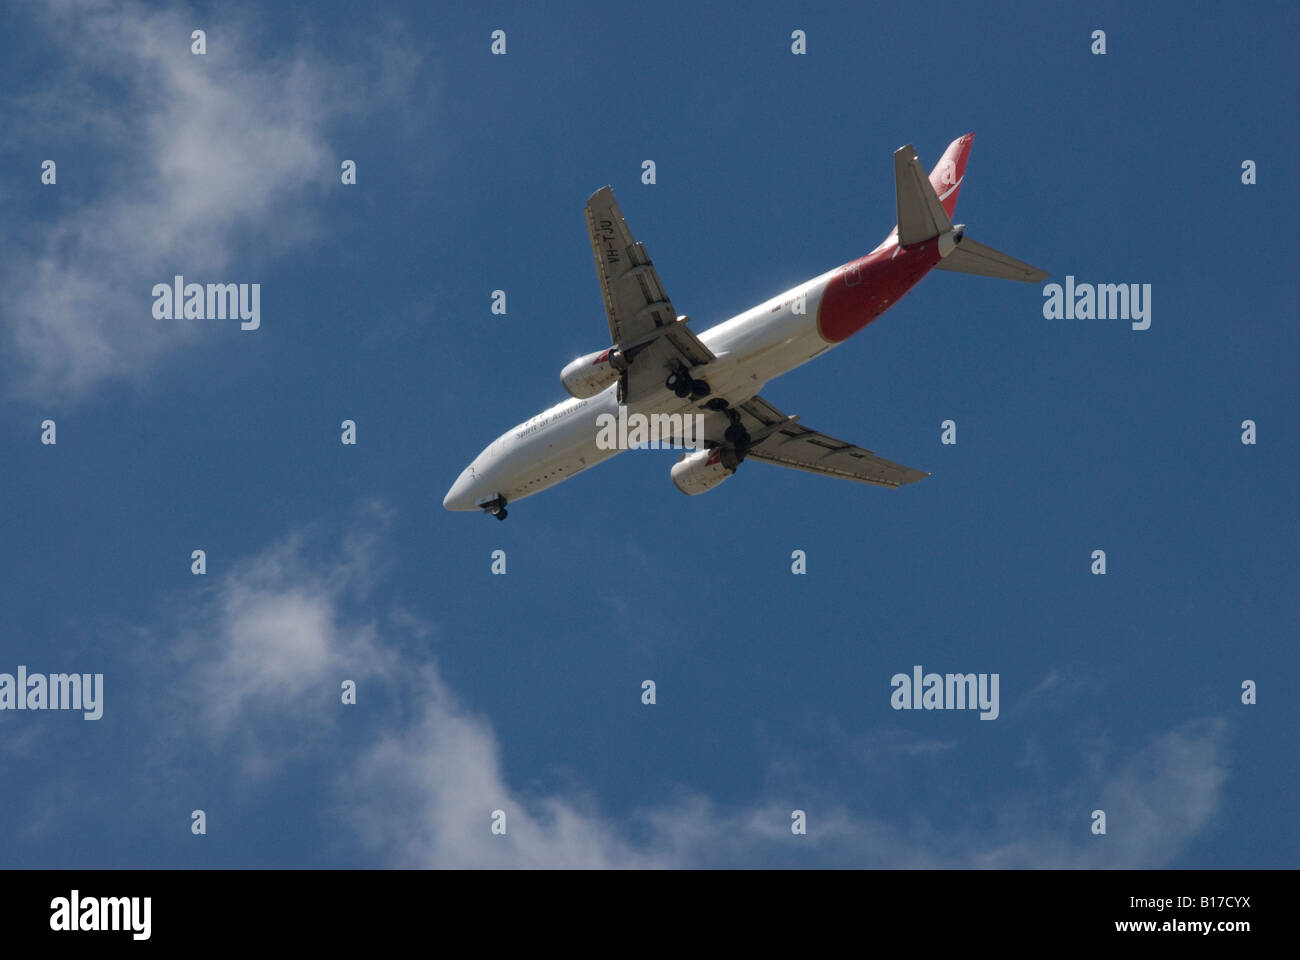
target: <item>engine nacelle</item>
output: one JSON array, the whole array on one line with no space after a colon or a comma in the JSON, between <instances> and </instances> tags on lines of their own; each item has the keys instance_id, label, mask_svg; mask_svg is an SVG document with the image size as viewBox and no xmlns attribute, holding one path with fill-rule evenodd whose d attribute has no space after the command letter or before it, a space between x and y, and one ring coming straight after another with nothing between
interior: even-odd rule
<instances>
[{"instance_id":1,"label":"engine nacelle","mask_svg":"<svg viewBox=\"0 0 1300 960\"><path fill-rule=\"evenodd\" d=\"M683 455L671 468L670 476L677 489L688 495L697 495L714 488L734 473L740 461L734 450L728 447L716 447Z\"/></svg>"},{"instance_id":2,"label":"engine nacelle","mask_svg":"<svg viewBox=\"0 0 1300 960\"><path fill-rule=\"evenodd\" d=\"M627 364L621 353L613 347L575 359L563 368L560 376L565 389L576 399L586 399L598 394L617 381L621 371L627 369Z\"/></svg>"}]
</instances>

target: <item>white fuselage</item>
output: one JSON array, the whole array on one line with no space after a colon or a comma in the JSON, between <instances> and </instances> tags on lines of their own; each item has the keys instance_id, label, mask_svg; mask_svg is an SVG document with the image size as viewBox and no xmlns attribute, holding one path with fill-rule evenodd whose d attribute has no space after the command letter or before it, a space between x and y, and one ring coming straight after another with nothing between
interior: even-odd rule
<instances>
[{"instance_id":1,"label":"white fuselage","mask_svg":"<svg viewBox=\"0 0 1300 960\"><path fill-rule=\"evenodd\" d=\"M567 399L504 433L475 457L446 495L444 506L452 510L473 510L482 499L501 496L511 503L537 493L620 453L621 449L604 449L598 443L600 414L619 415L616 384L587 399ZM835 270L831 270L703 332L698 338L718 357L706 367L712 397L723 397L733 406L749 400L769 381L837 345L819 335L817 320L821 297ZM703 401L678 397L665 386L628 407L627 413L695 414L704 412ZM725 421L724 414L708 413Z\"/></svg>"}]
</instances>

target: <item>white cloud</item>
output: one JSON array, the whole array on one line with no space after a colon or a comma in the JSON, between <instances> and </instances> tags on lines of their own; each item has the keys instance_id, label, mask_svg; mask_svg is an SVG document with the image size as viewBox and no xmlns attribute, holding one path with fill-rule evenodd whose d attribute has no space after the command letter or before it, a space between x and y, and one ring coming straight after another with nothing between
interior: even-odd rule
<instances>
[{"instance_id":1,"label":"white cloud","mask_svg":"<svg viewBox=\"0 0 1300 960\"><path fill-rule=\"evenodd\" d=\"M317 228L309 209L312 190L337 182L339 158L329 148L327 132L340 118L375 109L382 97L395 97L416 72L409 49L388 50L398 67L370 78L304 50L286 57L266 57L253 40L256 34L225 15L201 17L207 32L207 56L192 55L189 38L197 18L184 10L156 10L138 3L106 4L81 0L52 4L37 22L62 57L58 75L34 78L40 90L23 100L28 115L17 122L36 143L44 130L87 129L97 166L82 171L105 183L102 196L35 230L33 239L6 247L4 334L11 340L17 387L27 395L85 391L105 379L143 374L177 346L215 332L212 321L154 320L151 287L179 273L196 282L260 282L261 253L286 250L310 237ZM72 164L63 164L58 189L87 194L92 185L70 183ZM252 264L238 255L246 248L259 252ZM226 275L238 261L240 277Z\"/></svg>"},{"instance_id":2,"label":"white cloud","mask_svg":"<svg viewBox=\"0 0 1300 960\"><path fill-rule=\"evenodd\" d=\"M423 678L433 697L418 721L374 745L344 779L344 818L385 864L407 867L758 867L766 866L1043 868L1048 867L1150 867L1166 865L1204 829L1218 809L1225 775L1221 723L1203 723L1159 737L1102 786L1099 803L1110 816L1108 836L1091 836L1088 804L1081 802L1051 818L1014 795L1006 798L1006 813L987 832L942 828L915 818L897 824L845 808L809 786L797 804L807 812L809 835L795 838L790 832L792 804L764 798L744 807L724 811L706 797L690 793L671 803L635 812L621 825L597 814L593 803L552 796L524 797L509 788L499 760L499 746L487 721L466 715L430 667ZM497 808L507 811L509 831L503 838L489 834L489 813ZM954 810L953 824L971 823L973 810ZM1052 803L1069 807L1073 789L1051 796Z\"/></svg>"},{"instance_id":3,"label":"white cloud","mask_svg":"<svg viewBox=\"0 0 1300 960\"><path fill-rule=\"evenodd\" d=\"M340 783L342 817L356 829L363 843L389 864L410 867L613 867L650 865L654 859L637 853L599 818L557 797L542 797L527 803L514 795L504 780L498 744L487 721L466 713L430 663L415 674L426 704L410 725L385 736L370 747ZM491 813L499 809L506 813L506 835L496 837L490 833Z\"/></svg>"},{"instance_id":4,"label":"white cloud","mask_svg":"<svg viewBox=\"0 0 1300 960\"><path fill-rule=\"evenodd\" d=\"M208 600L186 613L174 664L187 679L176 689L173 713L172 735L205 737L232 750L245 774L262 781L292 761L337 764L340 677L356 678L381 727L350 751L319 814L347 831L380 864L408 867L510 867L955 866L988 867L1155 866L1170 863L1218 813L1226 774L1224 722L1204 721L1163 735L1125 761L1105 760L1095 772L1080 755L1076 782L985 799L982 810L956 810L945 829L915 816L899 824L849 808L811 783L785 784L785 793L727 809L689 791L612 820L591 795L520 790L512 786L492 723L464 707L428 653L430 628L407 610L376 612L374 624L349 611L371 607L390 512L372 505L337 543L312 530L286 538L217 580ZM951 746L903 736L883 739L880 749L903 755L945 753ZM1109 833L1103 839L1090 835L1088 815L1095 806L1107 809ZM807 810L809 835L793 837L789 817L794 806ZM499 808L507 815L507 834L491 834L491 814Z\"/></svg>"},{"instance_id":5,"label":"white cloud","mask_svg":"<svg viewBox=\"0 0 1300 960\"><path fill-rule=\"evenodd\" d=\"M1116 852L1093 847L1085 861L1091 865L1101 864L1152 867L1169 864L1188 840L1201 832L1218 812L1227 775L1225 756L1226 722L1219 718L1190 724L1156 738L1104 784L1097 807L1107 812L1108 838L1120 849Z\"/></svg>"},{"instance_id":6,"label":"white cloud","mask_svg":"<svg viewBox=\"0 0 1300 960\"><path fill-rule=\"evenodd\" d=\"M796 837L790 832L792 807L771 800L733 811L720 810L708 797L686 792L671 802L635 812L622 824L599 814L595 801L586 796L525 795L510 787L500 759L500 747L488 720L468 714L430 664L417 673L421 690L429 698L413 722L375 742L339 782L340 814L367 847L388 865L404 867L503 868L629 868L832 865L932 864L934 858L906 843L885 823L862 819L839 807L820 803L808 812L811 828L807 836ZM507 833L491 834L491 814L498 809L506 813Z\"/></svg>"},{"instance_id":7,"label":"white cloud","mask_svg":"<svg viewBox=\"0 0 1300 960\"><path fill-rule=\"evenodd\" d=\"M324 551L334 559L324 563L310 559L322 539L319 531L307 531L285 538L248 561L238 563L181 616L175 635L156 637L145 661L168 663L168 671L180 671L164 722L172 735L235 743L243 772L256 777L272 773L288 759L312 754L336 732L343 681L386 683L402 676L396 656L381 642L376 625L344 615L343 607L365 602L377 563L376 538L391 517L383 508L364 504L356 527L337 544L327 544Z\"/></svg>"},{"instance_id":8,"label":"white cloud","mask_svg":"<svg viewBox=\"0 0 1300 960\"><path fill-rule=\"evenodd\" d=\"M467 868L646 868L761 866L949 866L983 868L1158 866L1173 863L1218 815L1227 776L1226 723L1212 718L1168 731L1128 756L1078 751L1053 763L1074 775L1039 780L1030 791L1018 781L975 792L969 805L946 811L940 824L913 812L895 821L849 805L804 772L774 760L772 788L747 803L725 806L668 779L666 797L611 818L583 787L519 790L502 761L502 746L489 718L473 712L447 684L433 656L439 631L410 610L381 601L392 512L370 502L339 536L317 527L293 534L216 576L199 601L187 597L174 631L154 632L139 667L143 690L167 689L157 721L167 777L191 779L216 764L236 767L242 800L270 801L287 771L310 774L321 789L318 804L304 813L334 840L342 864ZM846 751L845 762L862 762L869 776L888 760L890 781L906 788L909 766L943 762L953 745L877 730L870 751ZM365 721L345 724L339 681L357 679ZM1092 836L1088 814L1099 807L1108 813L1108 836ZM790 835L790 811L806 810L808 835ZM507 835L491 835L491 812L506 811Z\"/></svg>"}]
</instances>

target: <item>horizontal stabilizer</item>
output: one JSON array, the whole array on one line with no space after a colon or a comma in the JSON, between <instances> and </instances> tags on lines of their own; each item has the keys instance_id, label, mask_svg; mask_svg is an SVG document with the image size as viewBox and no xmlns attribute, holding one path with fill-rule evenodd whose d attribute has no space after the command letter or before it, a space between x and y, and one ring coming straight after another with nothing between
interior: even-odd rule
<instances>
[{"instance_id":1,"label":"horizontal stabilizer","mask_svg":"<svg viewBox=\"0 0 1300 960\"><path fill-rule=\"evenodd\" d=\"M898 149L894 154L895 168L898 237L900 245L907 246L932 239L951 230L951 221L923 168L911 144Z\"/></svg>"},{"instance_id":2,"label":"horizontal stabilizer","mask_svg":"<svg viewBox=\"0 0 1300 960\"><path fill-rule=\"evenodd\" d=\"M960 242L941 260L936 265L936 269L1040 284L1051 275L1037 268L963 236Z\"/></svg>"}]
</instances>

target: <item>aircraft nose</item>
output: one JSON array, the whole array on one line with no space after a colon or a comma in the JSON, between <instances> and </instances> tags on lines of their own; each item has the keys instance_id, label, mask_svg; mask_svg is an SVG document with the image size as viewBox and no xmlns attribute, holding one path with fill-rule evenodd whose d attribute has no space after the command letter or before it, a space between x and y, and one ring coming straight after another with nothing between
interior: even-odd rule
<instances>
[{"instance_id":1,"label":"aircraft nose","mask_svg":"<svg viewBox=\"0 0 1300 960\"><path fill-rule=\"evenodd\" d=\"M464 511L474 509L474 495L473 490L474 478L468 466L459 476L447 493L443 501L443 506L447 509L453 511Z\"/></svg>"}]
</instances>

